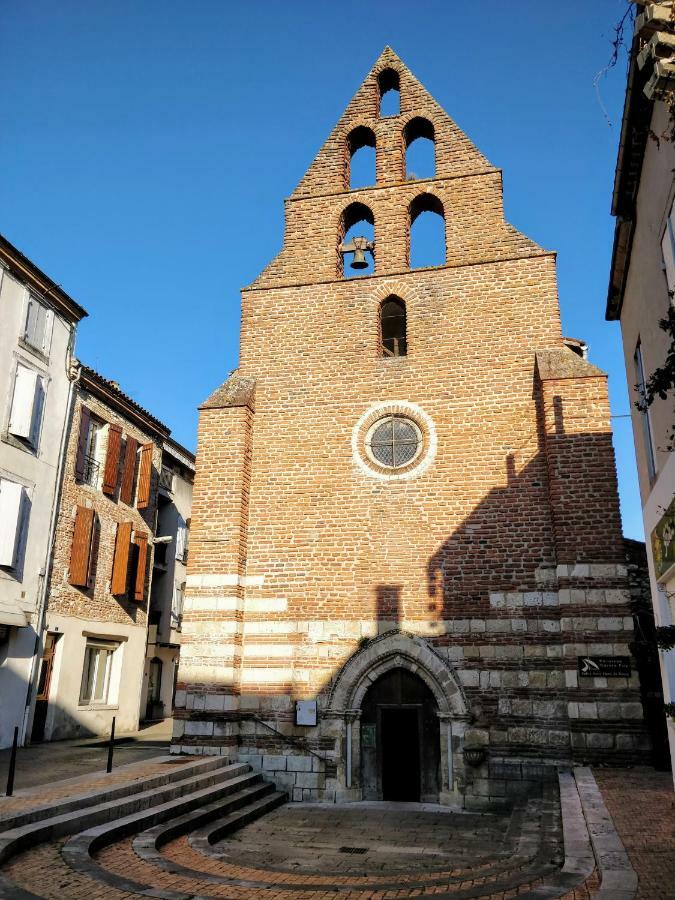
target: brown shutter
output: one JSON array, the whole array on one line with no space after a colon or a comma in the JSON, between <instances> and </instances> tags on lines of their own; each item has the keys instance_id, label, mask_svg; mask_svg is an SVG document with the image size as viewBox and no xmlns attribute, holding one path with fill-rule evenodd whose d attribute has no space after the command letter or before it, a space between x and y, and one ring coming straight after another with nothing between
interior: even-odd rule
<instances>
[{"instance_id":1,"label":"brown shutter","mask_svg":"<svg viewBox=\"0 0 675 900\"><path fill-rule=\"evenodd\" d=\"M111 424L108 428L108 443L106 457L102 490L106 494L113 495L116 489L120 455L122 430L119 426Z\"/></svg>"},{"instance_id":2,"label":"brown shutter","mask_svg":"<svg viewBox=\"0 0 675 900\"><path fill-rule=\"evenodd\" d=\"M89 430L90 418L90 410L85 406L81 406L79 434L75 466L75 475L77 479L82 480L84 476L85 468L85 463L86 447Z\"/></svg>"},{"instance_id":3,"label":"brown shutter","mask_svg":"<svg viewBox=\"0 0 675 900\"><path fill-rule=\"evenodd\" d=\"M112 574L111 593L114 595L122 595L126 594L127 588L127 579L132 525L131 521L117 524L117 529Z\"/></svg>"},{"instance_id":4,"label":"brown shutter","mask_svg":"<svg viewBox=\"0 0 675 900\"><path fill-rule=\"evenodd\" d=\"M138 552L135 583L134 588L134 599L141 602L144 600L145 588L145 581L148 547L148 541L147 534L140 532L136 532L134 540L138 547Z\"/></svg>"},{"instance_id":5,"label":"brown shutter","mask_svg":"<svg viewBox=\"0 0 675 900\"><path fill-rule=\"evenodd\" d=\"M71 550L69 578L70 585L86 587L88 583L89 568L94 519L94 509L78 506L76 514Z\"/></svg>"},{"instance_id":6,"label":"brown shutter","mask_svg":"<svg viewBox=\"0 0 675 900\"><path fill-rule=\"evenodd\" d=\"M120 496L120 500L126 504L131 505L133 498L133 491L138 443L133 437L127 435L126 442Z\"/></svg>"},{"instance_id":7,"label":"brown shutter","mask_svg":"<svg viewBox=\"0 0 675 900\"><path fill-rule=\"evenodd\" d=\"M140 465L136 506L140 509L145 508L149 505L152 473L152 462L153 444L149 443L142 446Z\"/></svg>"}]
</instances>

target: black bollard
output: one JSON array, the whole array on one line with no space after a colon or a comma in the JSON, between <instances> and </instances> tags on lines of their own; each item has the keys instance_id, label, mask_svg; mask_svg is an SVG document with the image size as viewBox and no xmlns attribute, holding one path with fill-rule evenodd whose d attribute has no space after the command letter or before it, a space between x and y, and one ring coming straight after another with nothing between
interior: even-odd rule
<instances>
[{"instance_id":1,"label":"black bollard","mask_svg":"<svg viewBox=\"0 0 675 900\"><path fill-rule=\"evenodd\" d=\"M19 728L15 725L14 730L13 741L10 759L7 782L6 792L6 796L12 796L13 792L15 771Z\"/></svg>"},{"instance_id":2,"label":"black bollard","mask_svg":"<svg viewBox=\"0 0 675 900\"><path fill-rule=\"evenodd\" d=\"M112 721L110 739L108 748L107 767L106 771L109 773L112 771L113 755L114 746L115 726L115 718L113 715Z\"/></svg>"}]
</instances>

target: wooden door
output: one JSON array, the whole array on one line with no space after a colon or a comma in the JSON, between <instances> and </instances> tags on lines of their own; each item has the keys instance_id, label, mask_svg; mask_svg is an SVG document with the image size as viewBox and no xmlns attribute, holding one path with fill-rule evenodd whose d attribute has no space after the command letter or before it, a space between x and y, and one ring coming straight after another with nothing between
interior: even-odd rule
<instances>
[{"instance_id":1,"label":"wooden door","mask_svg":"<svg viewBox=\"0 0 675 900\"><path fill-rule=\"evenodd\" d=\"M35 711L31 736L31 742L39 742L43 740L48 706L49 693L53 669L55 648L58 635L49 632L46 637L43 653L40 664L40 669L37 690Z\"/></svg>"}]
</instances>

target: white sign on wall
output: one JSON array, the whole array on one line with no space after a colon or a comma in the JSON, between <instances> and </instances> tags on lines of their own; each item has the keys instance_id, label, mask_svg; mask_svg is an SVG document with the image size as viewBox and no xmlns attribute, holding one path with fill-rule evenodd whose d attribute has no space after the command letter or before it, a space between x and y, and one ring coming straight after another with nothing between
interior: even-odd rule
<instances>
[{"instance_id":1,"label":"white sign on wall","mask_svg":"<svg viewBox=\"0 0 675 900\"><path fill-rule=\"evenodd\" d=\"M316 726L318 721L317 700L297 700L295 710L295 724L299 726Z\"/></svg>"}]
</instances>

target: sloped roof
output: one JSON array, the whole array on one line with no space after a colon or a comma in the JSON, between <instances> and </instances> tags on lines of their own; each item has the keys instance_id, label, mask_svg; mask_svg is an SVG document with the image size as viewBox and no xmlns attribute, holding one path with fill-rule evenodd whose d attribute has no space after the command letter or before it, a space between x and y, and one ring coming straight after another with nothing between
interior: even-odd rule
<instances>
[{"instance_id":1,"label":"sloped roof","mask_svg":"<svg viewBox=\"0 0 675 900\"><path fill-rule=\"evenodd\" d=\"M122 414L134 420L141 427L155 432L165 439L171 433L170 428L154 416L120 389L119 384L104 377L88 366L82 365L80 373L80 384L116 408Z\"/></svg>"},{"instance_id":2,"label":"sloped roof","mask_svg":"<svg viewBox=\"0 0 675 900\"><path fill-rule=\"evenodd\" d=\"M240 376L235 372L200 405L199 409L211 409L246 406L253 409L255 390L255 379Z\"/></svg>"}]
</instances>

